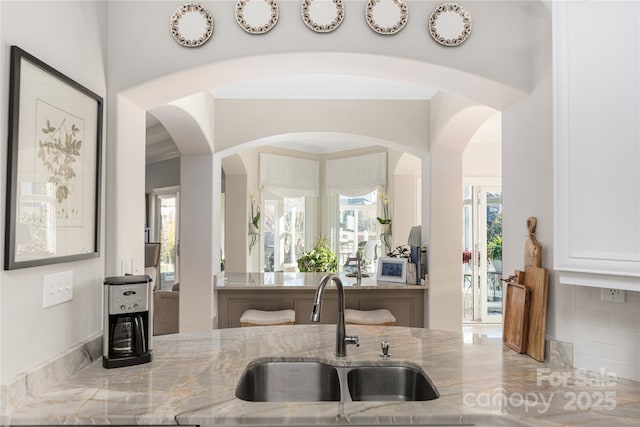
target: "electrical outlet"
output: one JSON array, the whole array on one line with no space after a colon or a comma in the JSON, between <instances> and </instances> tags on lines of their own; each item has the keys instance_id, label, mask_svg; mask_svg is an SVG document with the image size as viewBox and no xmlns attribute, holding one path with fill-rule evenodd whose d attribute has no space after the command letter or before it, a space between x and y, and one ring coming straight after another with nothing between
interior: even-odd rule
<instances>
[{"instance_id":1,"label":"electrical outlet","mask_svg":"<svg viewBox=\"0 0 640 427\"><path fill-rule=\"evenodd\" d=\"M72 300L73 296L73 270L59 273L47 275L43 276L43 308L45 308L68 301Z\"/></svg>"},{"instance_id":2,"label":"electrical outlet","mask_svg":"<svg viewBox=\"0 0 640 427\"><path fill-rule=\"evenodd\" d=\"M601 300L614 302L625 303L626 299L625 290L606 288L601 288Z\"/></svg>"}]
</instances>

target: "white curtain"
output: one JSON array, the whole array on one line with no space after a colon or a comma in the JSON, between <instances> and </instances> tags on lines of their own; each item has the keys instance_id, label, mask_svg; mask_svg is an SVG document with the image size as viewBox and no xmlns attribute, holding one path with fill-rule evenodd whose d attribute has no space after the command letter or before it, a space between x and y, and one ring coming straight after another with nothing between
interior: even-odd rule
<instances>
[{"instance_id":1,"label":"white curtain","mask_svg":"<svg viewBox=\"0 0 640 427\"><path fill-rule=\"evenodd\" d=\"M264 153L260 153L260 167L259 172L260 182L260 186L280 197L286 197L293 198L307 196L311 196L315 197L319 195L319 161L270 154Z\"/></svg>"},{"instance_id":2,"label":"white curtain","mask_svg":"<svg viewBox=\"0 0 640 427\"><path fill-rule=\"evenodd\" d=\"M326 161L326 194L331 195L340 194L352 197L363 195L382 187L386 187L387 179L387 153L385 152Z\"/></svg>"}]
</instances>

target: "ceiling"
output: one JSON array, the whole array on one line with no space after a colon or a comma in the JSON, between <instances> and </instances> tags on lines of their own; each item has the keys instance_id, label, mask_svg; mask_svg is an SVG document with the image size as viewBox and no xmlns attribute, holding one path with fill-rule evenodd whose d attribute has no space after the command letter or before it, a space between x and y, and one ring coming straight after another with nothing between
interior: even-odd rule
<instances>
[{"instance_id":1,"label":"ceiling","mask_svg":"<svg viewBox=\"0 0 640 427\"><path fill-rule=\"evenodd\" d=\"M294 99L381 100L430 100L437 91L432 88L386 79L341 75L305 75L285 78L275 78L244 81L213 90L210 92L217 99ZM320 134L315 136L297 137L283 140L272 145L283 148L320 154L342 151L362 147L363 143L348 140L345 136L333 136L329 138L325 135ZM148 164L179 157L179 152L168 132L156 118L147 112L146 162Z\"/></svg>"}]
</instances>

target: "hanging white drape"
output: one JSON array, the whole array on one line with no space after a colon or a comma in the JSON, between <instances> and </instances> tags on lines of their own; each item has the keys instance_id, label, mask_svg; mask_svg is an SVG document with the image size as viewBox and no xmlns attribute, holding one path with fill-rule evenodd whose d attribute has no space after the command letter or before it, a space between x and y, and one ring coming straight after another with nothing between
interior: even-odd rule
<instances>
[{"instance_id":1,"label":"hanging white drape","mask_svg":"<svg viewBox=\"0 0 640 427\"><path fill-rule=\"evenodd\" d=\"M259 168L260 186L278 196L293 198L307 196L319 196L319 162L315 160L311 160L263 153L260 153L260 163Z\"/></svg>"},{"instance_id":2,"label":"hanging white drape","mask_svg":"<svg viewBox=\"0 0 640 427\"><path fill-rule=\"evenodd\" d=\"M375 190L382 186L386 186L387 180L387 153L376 153L367 155L357 156L326 161L326 193L329 195L339 194L352 197L363 195Z\"/></svg>"}]
</instances>

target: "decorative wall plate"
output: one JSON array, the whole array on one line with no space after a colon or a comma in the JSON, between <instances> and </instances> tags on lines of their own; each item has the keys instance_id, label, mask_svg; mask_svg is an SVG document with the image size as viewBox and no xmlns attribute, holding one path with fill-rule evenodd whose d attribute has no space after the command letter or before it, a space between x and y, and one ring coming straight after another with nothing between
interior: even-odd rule
<instances>
[{"instance_id":1,"label":"decorative wall plate","mask_svg":"<svg viewBox=\"0 0 640 427\"><path fill-rule=\"evenodd\" d=\"M307 27L316 32L323 33L331 32L338 28L344 19L345 11L343 0L302 0L301 13L303 21Z\"/></svg>"},{"instance_id":2,"label":"decorative wall plate","mask_svg":"<svg viewBox=\"0 0 640 427\"><path fill-rule=\"evenodd\" d=\"M197 47L202 45L209 40L213 31L213 18L210 12L202 5L195 3L190 3L182 6L177 9L172 16L170 22L170 30L173 37L180 45L187 47Z\"/></svg>"},{"instance_id":3,"label":"decorative wall plate","mask_svg":"<svg viewBox=\"0 0 640 427\"><path fill-rule=\"evenodd\" d=\"M368 0L365 12L366 21L370 28L377 33L385 35L390 35L395 34L402 30L406 24L408 19L408 6L404 0Z\"/></svg>"},{"instance_id":4,"label":"decorative wall plate","mask_svg":"<svg viewBox=\"0 0 640 427\"><path fill-rule=\"evenodd\" d=\"M455 3L442 3L430 15L428 23L429 31L434 40L444 46L457 46L463 43L470 35L472 28L471 14L463 7Z\"/></svg>"},{"instance_id":5,"label":"decorative wall plate","mask_svg":"<svg viewBox=\"0 0 640 427\"><path fill-rule=\"evenodd\" d=\"M243 30L251 34L263 34L271 30L276 24L278 20L278 16L279 8L276 0L237 0L235 10L237 23Z\"/></svg>"}]
</instances>

